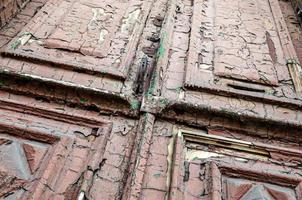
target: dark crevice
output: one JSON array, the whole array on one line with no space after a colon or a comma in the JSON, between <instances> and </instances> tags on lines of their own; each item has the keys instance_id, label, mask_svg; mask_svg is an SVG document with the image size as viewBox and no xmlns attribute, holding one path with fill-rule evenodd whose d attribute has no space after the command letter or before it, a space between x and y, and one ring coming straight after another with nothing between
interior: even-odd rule
<instances>
[{"instance_id":1,"label":"dark crevice","mask_svg":"<svg viewBox=\"0 0 302 200\"><path fill-rule=\"evenodd\" d=\"M232 84L228 84L226 85L234 89L239 90L243 90L251 92L256 92L265 93L265 90L264 89L250 88L245 86Z\"/></svg>"}]
</instances>

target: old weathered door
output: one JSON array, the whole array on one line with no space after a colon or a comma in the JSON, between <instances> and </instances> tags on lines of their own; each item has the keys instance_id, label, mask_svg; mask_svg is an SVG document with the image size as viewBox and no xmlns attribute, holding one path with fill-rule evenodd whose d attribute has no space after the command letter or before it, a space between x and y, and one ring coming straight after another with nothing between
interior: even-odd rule
<instances>
[{"instance_id":1,"label":"old weathered door","mask_svg":"<svg viewBox=\"0 0 302 200\"><path fill-rule=\"evenodd\" d=\"M0 199L46 199L89 200L98 199L139 200L143 199L188 200L302 200L302 156L300 135L302 128L302 83L301 73L302 49L301 8L300 1L273 0L44 0L32 0L35 10L23 9L12 22L0 30Z\"/></svg>"}]
</instances>

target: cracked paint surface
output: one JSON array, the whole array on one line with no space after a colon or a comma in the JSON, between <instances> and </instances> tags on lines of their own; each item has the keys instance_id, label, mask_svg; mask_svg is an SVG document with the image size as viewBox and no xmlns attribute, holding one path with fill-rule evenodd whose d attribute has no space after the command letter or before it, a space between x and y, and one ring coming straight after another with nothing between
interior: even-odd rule
<instances>
[{"instance_id":1,"label":"cracked paint surface","mask_svg":"<svg viewBox=\"0 0 302 200\"><path fill-rule=\"evenodd\" d=\"M155 95L159 95L164 99L169 99L171 105L176 104L181 106L183 110L187 109L186 104L195 109L208 110L229 113L230 117L239 114L239 118L245 115L250 117L255 116L271 120L284 121L294 120L299 124L301 117L301 108L300 83L301 77L298 72L292 75L293 67L288 65L287 57L299 53L299 41L293 42L297 35L292 33L302 27L294 21L292 11L287 6L291 6L290 1L286 3L287 9L282 9L284 3L279 6L278 1L234 1L230 2L205 0L207 1L174 1L168 12L168 16L162 32L163 36L168 35L163 43L166 52L165 56L159 58L157 71ZM231 63L230 69L226 69L227 63ZM295 102L296 106L285 106ZM247 11L239 14L242 9ZM254 49L250 53L250 47ZM261 73L258 73L258 67Z\"/></svg>"},{"instance_id":2,"label":"cracked paint surface","mask_svg":"<svg viewBox=\"0 0 302 200\"><path fill-rule=\"evenodd\" d=\"M132 1L128 2L122 1L115 1L113 5L111 1L87 1L83 0L79 1L55 1L48 1L42 9L19 34L19 36L26 32L31 33L33 37L31 38L30 42L20 46L15 46L14 44L18 38L13 39L10 46L15 48L7 48L6 53L43 61L54 62L59 65L66 65L72 68L80 69L97 73L107 73L120 78L124 78L133 60L137 43L144 27L144 23L151 8L152 1Z\"/></svg>"},{"instance_id":3,"label":"cracked paint surface","mask_svg":"<svg viewBox=\"0 0 302 200\"><path fill-rule=\"evenodd\" d=\"M127 169L135 134L136 125L135 121L116 117L105 117L101 119L99 116L79 110L73 110L55 105L51 108L49 104L40 104L41 108L46 105L48 109L47 113L42 112L38 113L30 108L30 99L23 98L24 105L22 109L27 113L32 113L25 115L17 112L18 106L16 107L14 97L11 96L9 105L14 106L14 110L5 110L1 107L0 153L1 166L0 169L2 176L6 177L1 185L1 189L0 196L9 199L18 199L22 197L26 198L41 199L41 195L46 199L74 199L83 191L87 199L98 199L101 197L107 199L116 199L121 197L125 176L124 171ZM84 117L90 114L90 120ZM45 114L49 117L44 118ZM11 184L10 188L7 184Z\"/></svg>"},{"instance_id":4,"label":"cracked paint surface","mask_svg":"<svg viewBox=\"0 0 302 200\"><path fill-rule=\"evenodd\" d=\"M0 31L0 179L0 198L9 199L117 199L121 200L152 199L246 199L257 198L293 200L302 199L301 146L301 133L302 123L301 98L298 91L301 41L299 37L301 26L290 1L264 0L236 0L232 1L218 0L118 0L114 1L62 0L32 0L8 23Z\"/></svg>"},{"instance_id":5,"label":"cracked paint surface","mask_svg":"<svg viewBox=\"0 0 302 200\"><path fill-rule=\"evenodd\" d=\"M281 48L277 32L274 25L274 21L270 6L268 1L239 1L228 1L214 2L215 8L215 23L213 29L214 34L213 38L215 51L214 68L214 74L220 76L224 76L276 85L278 84L277 72L275 68L280 68L280 65L285 65L285 61L283 58L282 52L276 52ZM228 18L227 20L225 17L227 13L233 13Z\"/></svg>"},{"instance_id":6,"label":"cracked paint surface","mask_svg":"<svg viewBox=\"0 0 302 200\"><path fill-rule=\"evenodd\" d=\"M2 27L11 20L18 11L20 11L20 9L24 8L24 7L28 1L29 0L1 0L0 3L0 27Z\"/></svg>"},{"instance_id":7,"label":"cracked paint surface","mask_svg":"<svg viewBox=\"0 0 302 200\"><path fill-rule=\"evenodd\" d=\"M254 86L259 88L259 92L266 84L271 88L269 92L264 91L259 93L260 97L264 94L279 96L285 96L289 98L297 98L293 90L293 84L288 81L291 77L286 65L287 59L286 50L282 50L280 42L279 34L280 30L275 26L276 20L274 9L280 11L279 7L275 6L276 2L266 1L231 1L233 2L221 1L207 0L205 1L193 1L192 5L190 1L174 2L179 7L179 11L170 10L176 17L171 23L175 25L173 31L173 35L168 46L164 47L170 49L170 53L168 57L171 63L163 66L163 70L167 70L164 81L167 89L184 86L188 88L212 89L215 88L222 90L246 94L244 90L240 91L240 87L247 81L250 86L245 89L247 91ZM235 91L224 82L230 79L236 79ZM182 83L181 76L185 76L185 82ZM185 69L185 75L181 74Z\"/></svg>"},{"instance_id":8,"label":"cracked paint surface","mask_svg":"<svg viewBox=\"0 0 302 200\"><path fill-rule=\"evenodd\" d=\"M170 161L165 161L161 156L170 157L169 149L171 134L182 128L168 124L164 121L157 121L154 126L154 140L150 150L151 156L147 166L147 178L145 181L145 187L143 191L144 199L152 199L155 192L162 199L221 199L249 199L252 197L265 197L270 200L281 199L299 199L301 194L300 190L302 178L300 173L300 169L294 169L288 166L297 166L302 162L301 158L297 163L292 158L292 164L288 163L285 166L279 162L280 154L287 150L281 148L296 152L296 155L301 154L301 147L295 146L294 150L289 150L294 146L283 144L276 145L277 140L265 140L267 143L262 143L264 139L258 138L253 136L249 138L244 134L237 132L233 132L226 129L217 129L213 123L209 125L208 134L241 140L245 139L251 142L256 146L261 146L272 153L277 151L269 148L280 148L277 154L265 158L258 155L248 155L248 154L213 145L198 144L198 139L191 143L186 137L176 137L173 150L173 161L171 165ZM167 185L165 183L168 175L172 181ZM173 170L171 175L167 164L172 166ZM193 133L191 128L189 133ZM277 185L278 180L280 181Z\"/></svg>"}]
</instances>

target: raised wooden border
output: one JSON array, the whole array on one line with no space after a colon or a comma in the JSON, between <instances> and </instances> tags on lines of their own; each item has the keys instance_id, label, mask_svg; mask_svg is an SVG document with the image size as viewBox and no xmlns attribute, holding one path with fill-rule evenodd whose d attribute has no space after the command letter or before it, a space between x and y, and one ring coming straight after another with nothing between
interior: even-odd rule
<instances>
[{"instance_id":1,"label":"raised wooden border","mask_svg":"<svg viewBox=\"0 0 302 200\"><path fill-rule=\"evenodd\" d=\"M172 160L169 164L167 183L170 189L166 199L175 200L179 200L183 199L183 194L180 189L183 183L183 179L184 173L182 169L183 163L181 163L183 159L183 149L186 141L189 141L202 144L223 145L235 149L244 151L248 153L254 153L264 155L270 151L274 152L278 152L285 155L293 155L302 157L302 151L295 150L268 145L260 143L255 143L239 140L208 134L201 131L195 132L187 130L178 129L176 128L174 135L173 149L170 153ZM237 173L242 177L260 181L267 177L272 177L272 180L266 180L267 182L276 183L287 186L291 185L295 185L296 187L295 191L300 199L302 196L302 178L285 175L276 174L268 172L264 174L256 170L239 167L235 168L222 162L217 163L213 161L208 163L209 167L208 176L213 178L209 181L212 193L209 194L211 200L221 199L221 188L222 190L221 181L221 175L224 174L232 176Z\"/></svg>"},{"instance_id":2,"label":"raised wooden border","mask_svg":"<svg viewBox=\"0 0 302 200\"><path fill-rule=\"evenodd\" d=\"M301 76L302 69L300 63L298 63L298 59L293 45L285 22L279 5L278 0L268 0L271 7L273 16L283 49L288 69L292 79L297 96L301 97L302 93L302 74ZM189 51L190 55L187 57L191 59L189 59L186 67L185 81L184 86L189 89L211 92L215 93L232 94L238 94L244 96L248 96L275 101L276 98L271 95L264 93L247 92L241 92L234 89L216 85L212 82L213 77L209 78L210 75L205 72L203 76L198 79L199 80L207 79L203 82L196 82L196 75L201 73L197 73L199 70L195 64L192 60L193 56L197 61L197 53ZM193 27L191 31L191 36L198 33L200 30ZM194 46L197 41L190 39L190 46ZM193 15L193 21L199 20L197 19L199 18ZM194 12L196 10L197 13L199 13L198 9L194 8ZM189 72L188 67L192 70Z\"/></svg>"},{"instance_id":3,"label":"raised wooden border","mask_svg":"<svg viewBox=\"0 0 302 200\"><path fill-rule=\"evenodd\" d=\"M139 42L142 33L144 28L145 28L144 23L147 19L149 13L143 13L143 16L140 17L139 22L135 26L132 34L125 48L125 53L122 57L121 62L117 67L105 65L100 67L99 64L89 64L85 58L86 56L81 56L79 52L71 56L77 56L83 59L83 63L79 63L78 61L74 61L74 58L63 61L62 62L62 58L55 57L56 49L48 49L54 55L50 56L46 56L39 53L39 49L29 46L22 50L22 45L24 45L32 38L36 37L29 32L33 29L37 29L36 21L44 21L48 19L49 15L45 14L51 9L57 0L52 0L47 2L44 6L38 13L19 33L15 38L10 41L6 47L1 49L0 51L4 56L8 56L14 59L23 59L21 58L36 60L42 63L50 63L55 65L55 67L62 68L66 68L72 70L76 70L90 74L97 75L103 74L117 79L126 80L128 72L130 68L133 63L134 58L136 54L136 48ZM146 7L149 12L152 7L153 1L143 2L143 7ZM96 60L102 60L99 58L91 57ZM43 46L39 46L40 48L44 48Z\"/></svg>"},{"instance_id":4,"label":"raised wooden border","mask_svg":"<svg viewBox=\"0 0 302 200\"><path fill-rule=\"evenodd\" d=\"M31 115L42 119L49 119L65 123L67 129L69 124L72 124L81 127L86 127L90 129L98 128L97 135L92 138L91 142L87 141L91 135L83 135L83 139L76 138L73 133L67 134L59 133L51 134L33 129L29 126L20 127L14 123L14 116L9 116L12 118L11 122L7 122L0 121L0 125L16 136L24 138L37 140L51 145L48 150L45 158L41 164L41 166L33 176L33 180L28 184L29 190L22 197L22 199L26 199L31 198L36 199L40 199L49 195L55 195L55 192L60 189L59 185L64 182L65 174L61 174L66 164L67 158L69 155L74 154L76 149L73 146L77 141L81 143L80 145L89 145L88 155L84 164L88 167L78 172L78 177L82 176L85 177L81 184L79 189L82 193L89 192L89 185L93 178L92 170L93 171L98 169L103 156L112 127L112 123L107 121L91 119L76 115L71 115L64 113L26 106L11 102L0 101L0 109L4 109L10 112L15 112L20 119L20 113L25 114L24 117ZM49 192L48 187L52 188L55 191ZM26 137L24 137L24 133L28 133Z\"/></svg>"}]
</instances>

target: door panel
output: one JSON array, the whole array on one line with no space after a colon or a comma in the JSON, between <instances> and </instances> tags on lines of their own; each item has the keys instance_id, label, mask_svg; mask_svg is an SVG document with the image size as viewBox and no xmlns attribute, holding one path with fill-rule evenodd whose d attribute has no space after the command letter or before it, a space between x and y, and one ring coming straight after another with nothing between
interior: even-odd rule
<instances>
[{"instance_id":1,"label":"door panel","mask_svg":"<svg viewBox=\"0 0 302 200\"><path fill-rule=\"evenodd\" d=\"M150 10L151 1L132 1L128 2L120 1L89 1L84 0L64 1L52 0L47 2L41 10L19 34L16 38L13 39L3 51L9 55L30 58L45 61L74 69L83 70L92 73L103 73L124 79L134 57L138 41L144 27L144 23L138 23L145 21Z\"/></svg>"},{"instance_id":2,"label":"door panel","mask_svg":"<svg viewBox=\"0 0 302 200\"><path fill-rule=\"evenodd\" d=\"M302 163L302 152L296 150L272 146L264 144L244 141L199 132L193 133L192 132L180 131L175 143L174 150L174 161L172 169L171 181L169 199L193 199L214 200L218 199L225 200L250 200L254 199L277 200L299 200L302 196L301 190L302 180L301 170L298 166ZM287 160L280 159L283 157L292 158Z\"/></svg>"},{"instance_id":3,"label":"door panel","mask_svg":"<svg viewBox=\"0 0 302 200\"><path fill-rule=\"evenodd\" d=\"M89 185L93 178L93 171L99 168L102 163L102 159L111 128L111 124L105 121L88 120L84 120L80 117L48 112L37 109L31 109L23 107L22 111L18 109L19 105L10 104L6 105L2 103L0 107L1 112L0 129L0 198L7 199L76 199L80 192L85 192L88 196Z\"/></svg>"},{"instance_id":4,"label":"door panel","mask_svg":"<svg viewBox=\"0 0 302 200\"><path fill-rule=\"evenodd\" d=\"M0 28L2 27L11 20L14 16L20 9L21 8L23 8L27 2L26 0L1 0L0 9Z\"/></svg>"},{"instance_id":5,"label":"door panel","mask_svg":"<svg viewBox=\"0 0 302 200\"><path fill-rule=\"evenodd\" d=\"M264 199L273 200L277 199L292 200L297 199L294 190L290 188L283 187L276 185L258 182L243 180L245 179L235 178L224 177L222 178L224 190L223 191L223 199L230 200L242 199L243 200L260 199Z\"/></svg>"},{"instance_id":6,"label":"door panel","mask_svg":"<svg viewBox=\"0 0 302 200\"><path fill-rule=\"evenodd\" d=\"M193 1L192 8L192 17L189 47L187 59L185 85L190 88L195 88L225 91L229 91L245 94L249 91L267 94L273 94L272 89L282 88L285 80L292 79L297 93L300 93L301 87L301 78L299 74L301 70L298 57L293 44L281 11L278 0L267 0L263 1L255 0L244 1L240 0L232 1L220 1L214 0L204 1ZM180 18L182 13L178 13Z\"/></svg>"}]
</instances>

